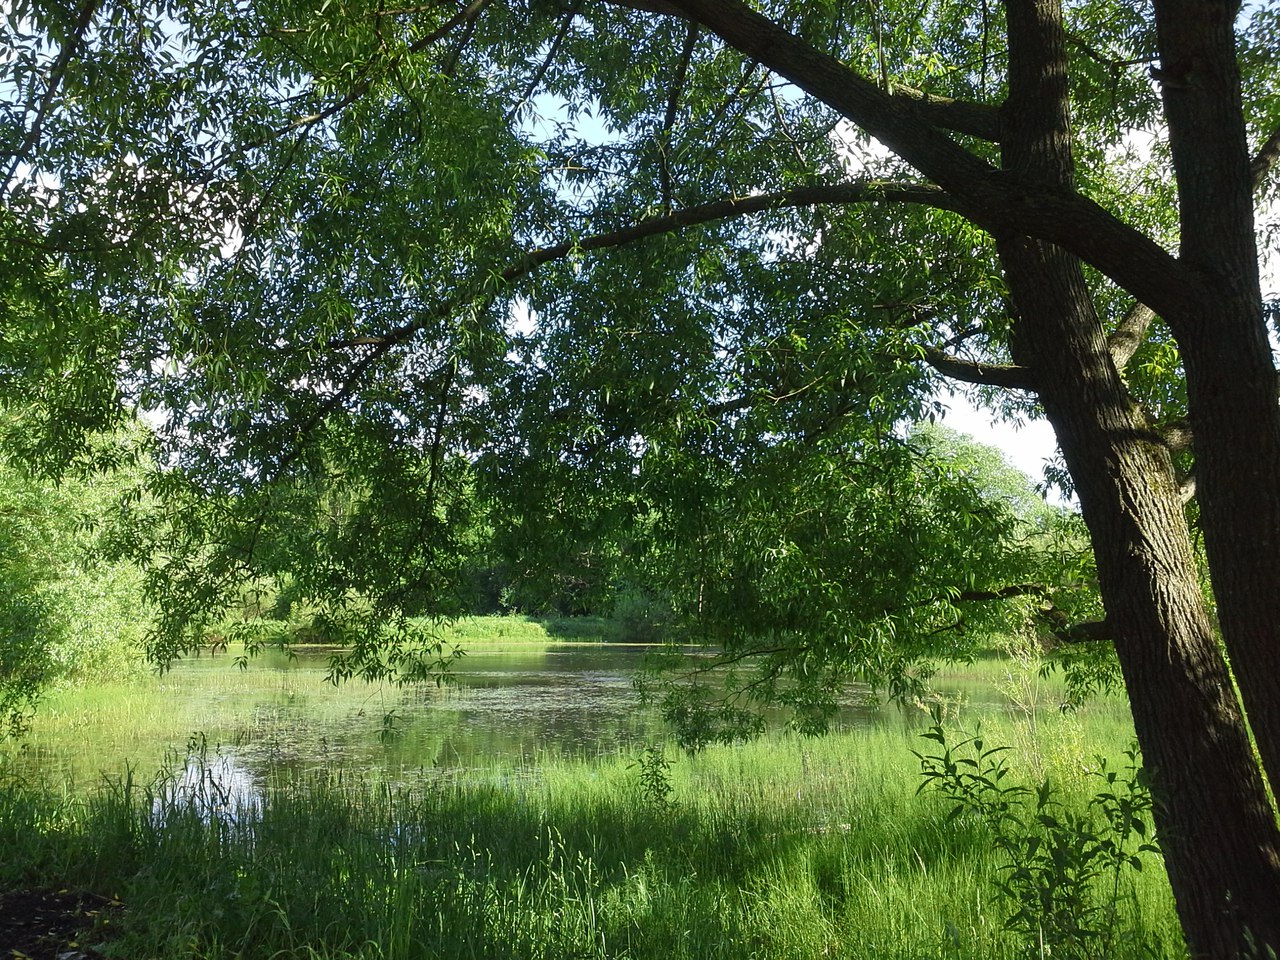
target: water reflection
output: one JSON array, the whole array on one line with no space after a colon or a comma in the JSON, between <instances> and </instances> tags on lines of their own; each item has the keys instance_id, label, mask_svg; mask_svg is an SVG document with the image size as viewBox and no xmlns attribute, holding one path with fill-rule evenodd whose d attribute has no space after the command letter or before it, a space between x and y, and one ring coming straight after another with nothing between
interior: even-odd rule
<instances>
[{"instance_id":1,"label":"water reflection","mask_svg":"<svg viewBox=\"0 0 1280 960\"><path fill-rule=\"evenodd\" d=\"M152 816L159 821L175 812L193 811L203 819L221 819L233 822L261 812L264 782L233 754L219 753L211 758L203 747L189 753L181 770L170 778L163 779L156 784L152 808Z\"/></svg>"},{"instance_id":2,"label":"water reflection","mask_svg":"<svg viewBox=\"0 0 1280 960\"><path fill-rule=\"evenodd\" d=\"M233 682L214 695L225 700L248 697L249 721L219 740L223 752L260 782L279 774L306 774L336 768L372 769L396 783L457 777L470 769L497 764L518 767L549 757L582 757L611 753L662 734L655 712L642 706L630 680L647 650L641 646L570 646L476 653L457 663L450 683L399 688L351 682L335 688L324 681L330 651L305 652L293 657L269 654L250 664L240 691ZM209 695L211 682L235 669L229 657L204 657L180 663L171 675L194 696ZM275 688L261 682L264 675L280 680Z\"/></svg>"},{"instance_id":3,"label":"water reflection","mask_svg":"<svg viewBox=\"0 0 1280 960\"><path fill-rule=\"evenodd\" d=\"M334 770L366 771L394 783L463 779L478 768L524 778L542 760L612 755L669 735L655 710L642 704L631 680L649 649L641 646L556 644L538 647L477 650L455 664L452 682L403 688L350 681L336 687L326 681L331 650L307 650L293 656L267 651L241 670L229 654L190 658L149 683L109 690L64 707L59 737L34 737L18 760L24 768L85 784L130 768L142 771L169 770L178 794L223 807L245 802L273 778L318 775ZM835 724L844 728L920 721L894 710L881 710L857 702L856 693ZM209 763L193 765L183 747L194 732L207 736Z\"/></svg>"}]
</instances>

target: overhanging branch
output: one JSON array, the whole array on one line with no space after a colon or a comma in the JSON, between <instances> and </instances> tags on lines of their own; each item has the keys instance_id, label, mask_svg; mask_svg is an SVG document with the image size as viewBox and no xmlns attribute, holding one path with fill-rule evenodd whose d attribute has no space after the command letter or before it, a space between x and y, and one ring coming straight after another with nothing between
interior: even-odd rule
<instances>
[{"instance_id":1,"label":"overhanging branch","mask_svg":"<svg viewBox=\"0 0 1280 960\"><path fill-rule=\"evenodd\" d=\"M1032 369L1023 366L978 363L956 357L936 348L925 348L925 360L935 369L949 378L973 384L1031 391L1035 390Z\"/></svg>"},{"instance_id":2,"label":"overhanging branch","mask_svg":"<svg viewBox=\"0 0 1280 960\"><path fill-rule=\"evenodd\" d=\"M1091 263L1120 286L1165 317L1177 316L1202 292L1198 281L1187 273L1177 259L1156 242L1073 189L1021 177L1000 169L963 147L927 119L921 110L912 108L836 58L821 51L739 0L672 0L675 6L716 33L725 43L756 60L863 128L951 195L961 215L991 233L1021 235L1051 242Z\"/></svg>"},{"instance_id":3,"label":"overhanging branch","mask_svg":"<svg viewBox=\"0 0 1280 960\"><path fill-rule=\"evenodd\" d=\"M1021 583L1006 585L984 590L973 589L959 592L948 598L953 603L976 602L990 602L1026 596L1038 598L1039 603L1034 613L1035 617L1048 627L1053 637L1060 642L1069 643L1114 640L1114 632L1107 620L1071 623L1066 613L1053 602L1053 589L1042 583Z\"/></svg>"},{"instance_id":4,"label":"overhanging branch","mask_svg":"<svg viewBox=\"0 0 1280 960\"><path fill-rule=\"evenodd\" d=\"M863 202L893 202L916 203L943 209L953 209L950 198L940 189L928 184L868 180L798 188L695 205L664 216L647 219L627 227L529 251L496 274L504 285L527 276L542 265L568 257L575 252L615 248L647 238L721 220L775 210L793 209L824 204L847 204ZM299 448L303 439L353 394L361 378L395 347L406 342L429 324L460 309L465 303L490 302L497 294L490 279L471 290L422 313L417 318L381 334L365 334L328 340L327 347L334 350L367 346L373 348L358 359L339 387L301 427L297 433ZM283 459L281 469L293 461L298 449Z\"/></svg>"},{"instance_id":5,"label":"overhanging branch","mask_svg":"<svg viewBox=\"0 0 1280 960\"><path fill-rule=\"evenodd\" d=\"M886 202L913 203L953 211L954 205L946 193L929 184L878 180L861 180L847 183L802 187L693 205L668 214L639 221L631 226L562 242L529 251L496 273L505 284L523 278L545 264L566 258L575 253L621 247L641 240L723 220L773 211L828 205ZM459 299L430 313L430 318L417 319L381 334L369 334L330 340L327 345L331 350L363 345L394 345L425 326L428 321L452 311Z\"/></svg>"}]
</instances>

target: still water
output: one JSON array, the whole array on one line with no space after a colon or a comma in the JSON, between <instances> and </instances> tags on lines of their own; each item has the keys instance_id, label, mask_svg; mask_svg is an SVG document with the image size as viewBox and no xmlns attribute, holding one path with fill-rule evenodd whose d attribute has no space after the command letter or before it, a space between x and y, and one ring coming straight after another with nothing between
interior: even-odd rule
<instances>
[{"instance_id":1,"label":"still water","mask_svg":"<svg viewBox=\"0 0 1280 960\"><path fill-rule=\"evenodd\" d=\"M461 780L483 770L485 776L522 777L545 760L610 755L664 740L669 734L653 708L642 703L631 682L649 648L622 644L537 644L474 650L454 665L450 682L402 687L350 681L336 687L327 682L328 653L313 649L290 656L271 651L254 658L245 670L227 653L194 657L177 663L168 673L136 683L67 691L43 706L29 737L20 746L4 745L10 768L82 785L129 771L142 780L159 773L182 778L217 770L218 788L240 797L250 796L273 778L337 771L371 774L394 783ZM844 727L904 722L895 709L860 706L856 690L837 724Z\"/></svg>"}]
</instances>

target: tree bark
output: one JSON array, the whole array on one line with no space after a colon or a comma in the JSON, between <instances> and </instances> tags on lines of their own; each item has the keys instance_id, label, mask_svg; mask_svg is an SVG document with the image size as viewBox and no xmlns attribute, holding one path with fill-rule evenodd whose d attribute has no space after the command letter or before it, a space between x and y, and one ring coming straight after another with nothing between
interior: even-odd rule
<instances>
[{"instance_id":1,"label":"tree bark","mask_svg":"<svg viewBox=\"0 0 1280 960\"><path fill-rule=\"evenodd\" d=\"M1280 408L1276 401L1276 375L1262 310L1253 216L1253 188L1235 53L1234 20L1238 3L1162 0L1156 6L1163 97L1179 191L1182 262L1199 277L1204 292L1167 318L1180 346L1185 366L1196 463L1197 490L1220 624L1248 716L1273 791L1280 792L1280 496Z\"/></svg>"},{"instance_id":2,"label":"tree bark","mask_svg":"<svg viewBox=\"0 0 1280 960\"><path fill-rule=\"evenodd\" d=\"M1120 379L1078 258L1056 247L1024 236L1002 235L996 239L1017 315L1011 344L1017 364L1030 368L1074 481L1096 554L1101 588L1130 698L1136 729L1157 795L1156 819L1183 928L1194 956L1234 960L1252 944L1280 944L1280 835L1198 584L1188 533L1169 452L1152 438L1149 426ZM1058 0L1008 0L1010 64L1002 156L1006 168L1022 176L1071 188L1073 176L1066 61Z\"/></svg>"}]
</instances>

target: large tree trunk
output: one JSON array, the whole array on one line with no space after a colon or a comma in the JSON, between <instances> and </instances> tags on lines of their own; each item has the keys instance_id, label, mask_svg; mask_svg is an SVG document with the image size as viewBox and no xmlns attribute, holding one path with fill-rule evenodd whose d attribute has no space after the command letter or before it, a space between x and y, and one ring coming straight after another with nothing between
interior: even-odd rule
<instances>
[{"instance_id":1,"label":"large tree trunk","mask_svg":"<svg viewBox=\"0 0 1280 960\"><path fill-rule=\"evenodd\" d=\"M1168 451L1158 442L1118 376L1078 258L1050 245L1030 238L1005 236L997 240L1017 315L1012 345L1015 361L1033 370L1039 394L1063 451L1095 549L1102 592L1130 698L1137 732L1157 793L1156 817L1170 878L1189 945L1196 956L1235 960L1250 943L1280 945L1280 836L1197 582L1186 525ZM1066 63L1058 0L1012 0L1007 4L1010 42L1009 98L1005 107L1004 164L1021 175L1063 187L1073 183Z\"/></svg>"},{"instance_id":2,"label":"large tree trunk","mask_svg":"<svg viewBox=\"0 0 1280 960\"><path fill-rule=\"evenodd\" d=\"M1280 838L1220 651L1200 593L1178 491L1167 450L1150 440L1150 432L1119 380L1077 263L1061 251L1035 241L1016 239L1001 243L1002 260L1021 319L1016 360L1036 371L1042 402L1058 436L1096 552L1101 589L1129 695L1137 733L1157 796L1156 821L1181 919L1193 956L1230 960L1240 956L1248 940L1280 946Z\"/></svg>"},{"instance_id":3,"label":"large tree trunk","mask_svg":"<svg viewBox=\"0 0 1280 960\"><path fill-rule=\"evenodd\" d=\"M1198 279L1201 293L1187 303L1187 310L1167 317L1180 346L1185 364L1196 457L1197 488L1220 623L1249 719L1273 790L1280 790L1280 418L1275 371L1262 310L1253 220L1253 193L1233 34L1237 3L1200 0L1162 0L1156 4L1163 96L1178 184L1182 232L1180 258Z\"/></svg>"}]
</instances>

